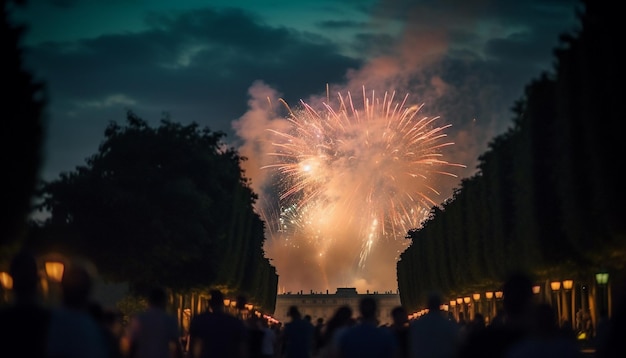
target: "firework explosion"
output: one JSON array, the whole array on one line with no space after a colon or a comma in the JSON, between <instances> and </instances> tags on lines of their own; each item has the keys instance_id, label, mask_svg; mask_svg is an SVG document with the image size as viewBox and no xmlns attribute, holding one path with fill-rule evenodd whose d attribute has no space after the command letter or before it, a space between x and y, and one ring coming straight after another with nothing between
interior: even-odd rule
<instances>
[{"instance_id":1,"label":"firework explosion","mask_svg":"<svg viewBox=\"0 0 626 358\"><path fill-rule=\"evenodd\" d=\"M395 260L409 242L404 239L408 230L417 227L432 207L438 205L438 193L434 180L439 175L457 177L445 169L464 166L442 160L441 149L454 144L446 141L444 130L451 125L438 127L434 125L438 118L420 116L421 106L407 106L408 94L401 100L395 100L395 93L385 93L381 98L372 93L368 97L364 88L362 108L356 107L351 94L338 94L335 109L327 102L318 110L301 100L298 110L293 110L284 102L290 126L285 130L270 129L272 141L271 163L262 168L275 175L278 193L278 206L266 211L266 221L273 227L269 236L282 244L283 256L290 250L309 250L316 262L304 263L318 266L326 285L342 283L328 282L328 261L348 260L357 271L364 268L372 251L384 246L387 250L392 249ZM352 281L354 274L348 274L344 281Z\"/></svg>"}]
</instances>

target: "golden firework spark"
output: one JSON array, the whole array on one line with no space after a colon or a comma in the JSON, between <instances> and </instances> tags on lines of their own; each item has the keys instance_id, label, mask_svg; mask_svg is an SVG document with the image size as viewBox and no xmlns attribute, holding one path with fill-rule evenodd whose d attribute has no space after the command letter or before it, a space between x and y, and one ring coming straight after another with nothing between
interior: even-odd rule
<instances>
[{"instance_id":1,"label":"golden firework spark","mask_svg":"<svg viewBox=\"0 0 626 358\"><path fill-rule=\"evenodd\" d=\"M332 242L336 235L323 234L340 225L357 229L351 238L360 240L359 265L363 265L372 247L381 240L404 238L409 229L417 227L432 207L438 205L435 197L440 195L435 186L436 175L457 177L448 168L465 166L443 160L442 149L454 144L446 140L445 130L451 125L435 126L438 117L420 116L421 105L407 106L408 94L396 102L395 92L385 92L381 99L372 91L368 97L364 87L362 109L355 106L350 91L346 95L338 94L335 108L329 103L323 103L318 110L302 100L298 109L292 109L286 102L282 101L288 111L289 129L280 131L271 129L273 151L268 153L274 160L263 168L277 173L280 205L292 219L292 224L301 233L308 230L307 241L314 241L321 252L332 249Z\"/></svg>"}]
</instances>

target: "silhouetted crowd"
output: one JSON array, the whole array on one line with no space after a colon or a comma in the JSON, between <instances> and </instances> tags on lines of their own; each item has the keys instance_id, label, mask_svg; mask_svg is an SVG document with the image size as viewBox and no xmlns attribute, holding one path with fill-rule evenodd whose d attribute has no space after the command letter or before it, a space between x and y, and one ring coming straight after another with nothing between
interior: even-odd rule
<instances>
[{"instance_id":1,"label":"silhouetted crowd","mask_svg":"<svg viewBox=\"0 0 626 358\"><path fill-rule=\"evenodd\" d=\"M503 309L487 323L482 314L476 313L467 323L462 315L458 319L442 309L442 296L436 293L429 294L426 304L427 313L411 321L404 307L398 306L391 311L392 323L381 325L377 319L379 310L374 296L363 296L356 313L347 305L339 307L327 321L319 317L314 324L310 316L301 314L297 306L291 306L288 311L289 322L271 324L268 320L256 315L237 316L227 312L222 291L212 290L206 311L194 315L190 320L187 332L182 338L177 318L167 312L167 294L163 288L153 287L148 296L148 306L125 323L120 312L104 308L90 299L94 283L94 268L87 262L75 261L66 265L61 283L62 299L58 306L43 305L39 297L38 288L41 282L35 256L26 251L16 254L12 261L9 272L13 280L13 295L11 303L0 310L0 357L93 358L207 358L212 357L235 358L363 358L371 357L402 358L449 358L500 357L505 358L540 357L626 357L624 323L624 302L618 302L613 317L598 322L593 344L595 351L585 353L571 325L560 324L554 308L548 304L533 301L532 282L525 274L512 274L503 284Z\"/></svg>"}]
</instances>

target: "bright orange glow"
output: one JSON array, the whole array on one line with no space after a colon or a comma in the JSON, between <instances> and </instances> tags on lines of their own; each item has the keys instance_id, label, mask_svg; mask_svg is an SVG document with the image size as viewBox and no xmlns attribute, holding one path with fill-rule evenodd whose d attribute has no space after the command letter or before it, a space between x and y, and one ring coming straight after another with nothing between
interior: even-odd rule
<instances>
[{"instance_id":1,"label":"bright orange glow","mask_svg":"<svg viewBox=\"0 0 626 358\"><path fill-rule=\"evenodd\" d=\"M4 289L10 290L13 286L13 280L11 276L6 272L0 272L0 283Z\"/></svg>"},{"instance_id":2,"label":"bright orange glow","mask_svg":"<svg viewBox=\"0 0 626 358\"><path fill-rule=\"evenodd\" d=\"M300 101L298 109L293 109L282 100L288 113L287 123L282 127L268 129L271 148L266 155L272 161L260 168L274 176L278 205L269 204L275 211L261 209L264 220L272 226L270 234L277 244L282 255L276 258L272 249L268 249L268 256L279 260L291 251L304 250L315 253L316 258L310 263L321 268L321 277L338 270L327 253L339 250L354 253L356 267L363 270L372 250L379 248L400 253L410 244L404 237L409 229L418 227L433 206L441 204L436 180L441 176L456 177L449 169L466 166L444 160L443 149L454 144L446 140L445 132L451 125L436 126L439 117L421 116L422 105L408 104L408 94L397 99L395 92L376 95L373 91L369 95L363 87L362 103L354 101L350 91L318 106Z\"/></svg>"},{"instance_id":3,"label":"bright orange glow","mask_svg":"<svg viewBox=\"0 0 626 358\"><path fill-rule=\"evenodd\" d=\"M62 262L54 261L47 261L49 262L45 262L45 269L46 273L50 280L54 281L55 282L61 282L63 275L64 269L64 265Z\"/></svg>"},{"instance_id":4,"label":"bright orange glow","mask_svg":"<svg viewBox=\"0 0 626 358\"><path fill-rule=\"evenodd\" d=\"M563 283L563 289L567 290L571 290L573 286L573 280L564 280Z\"/></svg>"}]
</instances>

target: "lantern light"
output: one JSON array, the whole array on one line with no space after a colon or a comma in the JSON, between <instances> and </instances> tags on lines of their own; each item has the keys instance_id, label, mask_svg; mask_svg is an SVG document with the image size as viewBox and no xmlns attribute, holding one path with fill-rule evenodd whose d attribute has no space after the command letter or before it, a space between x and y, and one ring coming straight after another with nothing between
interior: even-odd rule
<instances>
[{"instance_id":1,"label":"lantern light","mask_svg":"<svg viewBox=\"0 0 626 358\"><path fill-rule=\"evenodd\" d=\"M58 261L48 261L46 262L45 263L45 269L46 273L50 280L54 281L55 282L61 282L63 277L64 269L64 265L62 262Z\"/></svg>"},{"instance_id":2,"label":"lantern light","mask_svg":"<svg viewBox=\"0 0 626 358\"><path fill-rule=\"evenodd\" d=\"M11 276L6 272L0 272L0 283L4 289L5 289L9 290L13 288L13 280Z\"/></svg>"},{"instance_id":3,"label":"lantern light","mask_svg":"<svg viewBox=\"0 0 626 358\"><path fill-rule=\"evenodd\" d=\"M563 289L566 290L571 290L573 286L573 280L569 279L562 281Z\"/></svg>"},{"instance_id":4,"label":"lantern light","mask_svg":"<svg viewBox=\"0 0 626 358\"><path fill-rule=\"evenodd\" d=\"M596 276L596 281L599 285L603 285L608 283L609 275L608 273L604 272L600 273L598 273L594 276Z\"/></svg>"}]
</instances>

